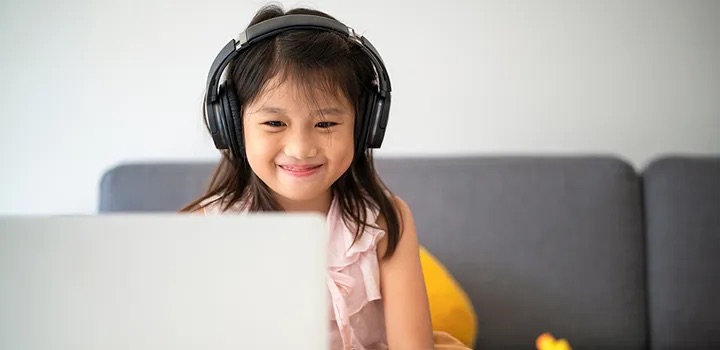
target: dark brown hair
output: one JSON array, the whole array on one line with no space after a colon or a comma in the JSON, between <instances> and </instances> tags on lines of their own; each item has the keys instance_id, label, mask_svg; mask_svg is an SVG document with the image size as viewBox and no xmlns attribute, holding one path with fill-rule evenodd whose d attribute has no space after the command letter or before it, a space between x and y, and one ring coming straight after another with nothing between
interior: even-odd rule
<instances>
[{"instance_id":1,"label":"dark brown hair","mask_svg":"<svg viewBox=\"0 0 720 350\"><path fill-rule=\"evenodd\" d=\"M354 43L338 34L319 30L293 30L255 44L228 66L228 79L232 79L239 100L247 104L255 100L261 93L270 79L277 76L282 81L291 77L311 93L317 89L336 94L341 93L353 105L356 118L356 133L365 111L368 95L377 91L375 71L369 57ZM352 163L348 169L331 187L336 198L344 221L355 234L356 242L368 226L366 208L377 210L384 219L387 226L387 248L384 258L390 257L395 251L401 233L401 216L391 193L376 173L371 150L356 152ZM220 201L224 211L240 203L245 203L247 211L283 211L268 188L254 173L245 157L233 157L230 152L222 151L223 156L211 179L205 194L181 210L185 212L197 211L212 203ZM249 27L268 19L289 14L308 14L334 18L322 12L304 8L293 9L286 12L278 5L267 5L259 10L250 22ZM241 140L244 135L236 135Z\"/></svg>"}]
</instances>

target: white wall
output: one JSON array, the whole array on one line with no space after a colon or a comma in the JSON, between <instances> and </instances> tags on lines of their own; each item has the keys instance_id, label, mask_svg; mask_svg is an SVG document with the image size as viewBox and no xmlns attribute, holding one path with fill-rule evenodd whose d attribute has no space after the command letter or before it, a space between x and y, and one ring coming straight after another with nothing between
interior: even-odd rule
<instances>
[{"instance_id":1,"label":"white wall","mask_svg":"<svg viewBox=\"0 0 720 350\"><path fill-rule=\"evenodd\" d=\"M283 2L285 6L306 5L329 12L359 30L375 44L387 63L394 89L391 123L381 155L555 153L613 153L642 168L652 157L665 153L720 153L720 1L580 1L574 0L528 1L414 1L380 0L342 1ZM263 1L79 0L3 0L0 4L0 136L1 149L0 214L91 213L96 209L98 180L104 171L121 162L143 160L214 159L217 154L203 128L200 111L201 97L209 64L224 43L243 29Z\"/></svg>"}]
</instances>

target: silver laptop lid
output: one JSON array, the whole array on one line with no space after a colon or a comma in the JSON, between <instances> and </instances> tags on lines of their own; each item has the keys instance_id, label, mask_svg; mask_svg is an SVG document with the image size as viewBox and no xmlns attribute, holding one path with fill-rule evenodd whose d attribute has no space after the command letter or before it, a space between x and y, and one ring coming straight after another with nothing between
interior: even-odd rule
<instances>
[{"instance_id":1,"label":"silver laptop lid","mask_svg":"<svg viewBox=\"0 0 720 350\"><path fill-rule=\"evenodd\" d=\"M0 349L254 349L326 349L328 320L326 280L326 231L324 218L308 214L263 214L235 216L153 215L112 215L108 216L0 218Z\"/></svg>"}]
</instances>

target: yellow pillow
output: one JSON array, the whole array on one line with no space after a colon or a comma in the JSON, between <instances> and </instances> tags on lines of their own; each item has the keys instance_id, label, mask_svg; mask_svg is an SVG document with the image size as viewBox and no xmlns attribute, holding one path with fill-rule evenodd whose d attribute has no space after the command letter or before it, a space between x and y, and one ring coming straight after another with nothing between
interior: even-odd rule
<instances>
[{"instance_id":1,"label":"yellow pillow","mask_svg":"<svg viewBox=\"0 0 720 350\"><path fill-rule=\"evenodd\" d=\"M420 258L429 300L431 316L434 331L445 331L472 349L477 331L477 318L472 305L467 295L454 278L434 256L421 246L420 251Z\"/></svg>"}]
</instances>

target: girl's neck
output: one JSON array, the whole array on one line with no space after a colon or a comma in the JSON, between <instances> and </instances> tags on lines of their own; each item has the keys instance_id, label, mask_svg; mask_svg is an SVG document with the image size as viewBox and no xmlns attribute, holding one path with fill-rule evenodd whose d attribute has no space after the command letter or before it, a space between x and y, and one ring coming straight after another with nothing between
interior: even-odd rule
<instances>
[{"instance_id":1,"label":"girl's neck","mask_svg":"<svg viewBox=\"0 0 720 350\"><path fill-rule=\"evenodd\" d=\"M310 200L300 201L290 200L276 194L276 199L279 205L287 212L317 212L327 216L329 211L333 197L332 191L330 190Z\"/></svg>"}]
</instances>

